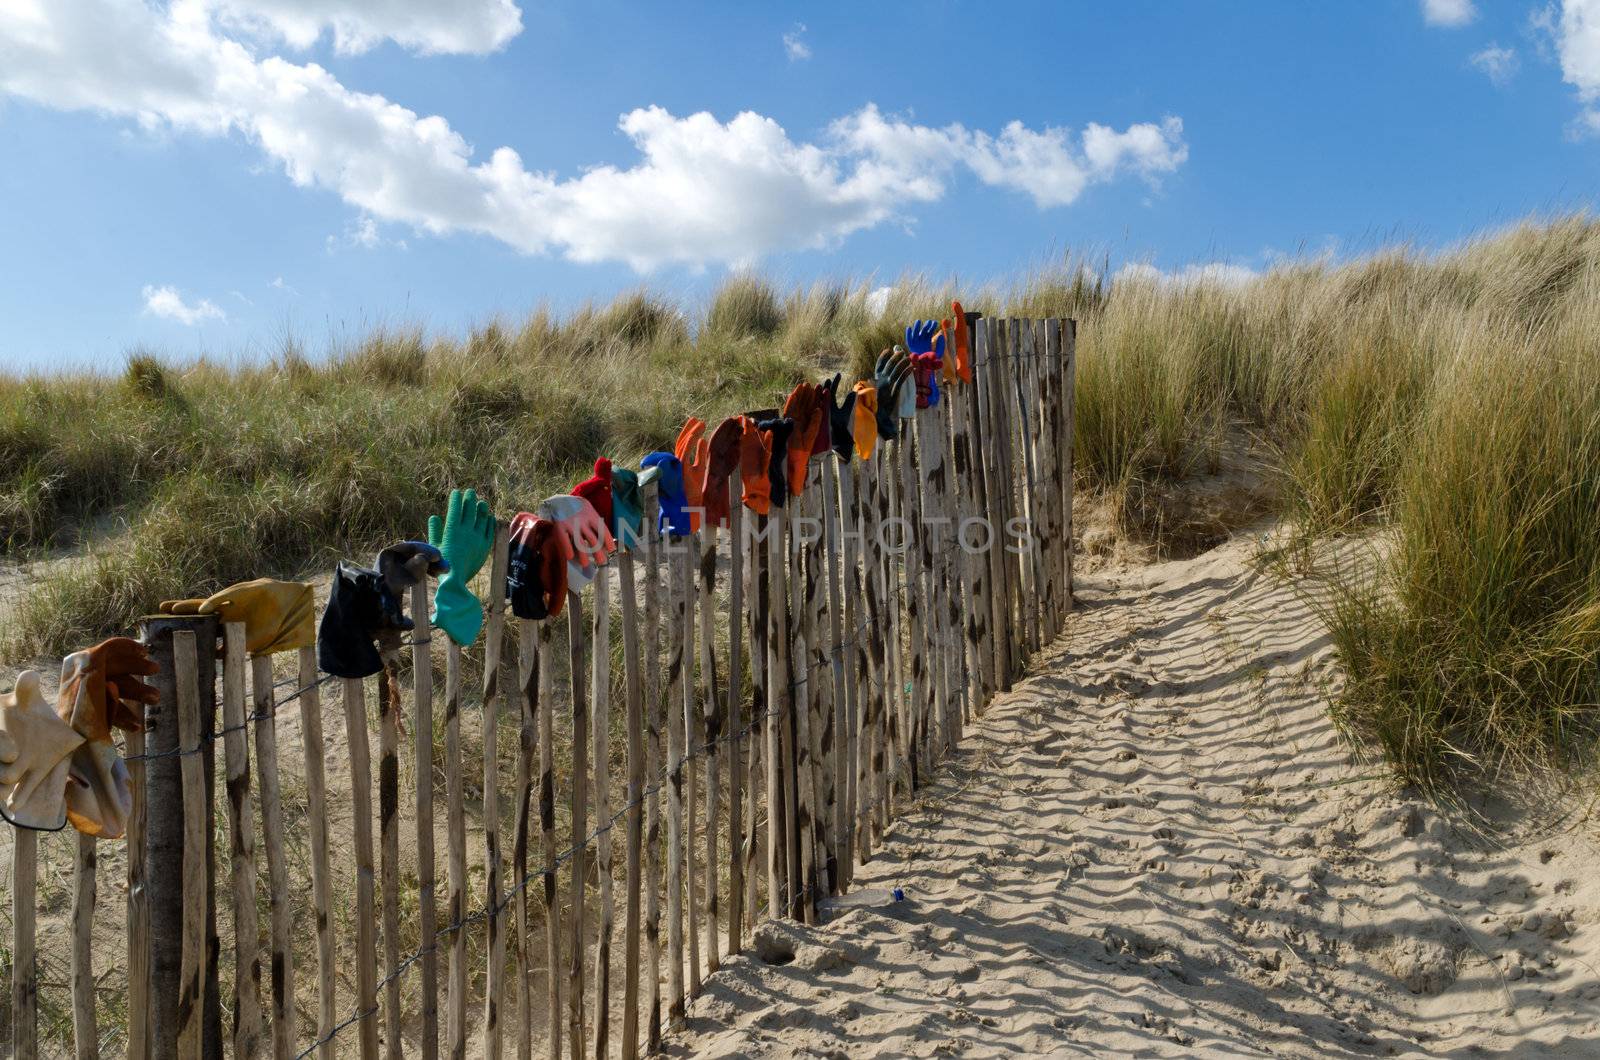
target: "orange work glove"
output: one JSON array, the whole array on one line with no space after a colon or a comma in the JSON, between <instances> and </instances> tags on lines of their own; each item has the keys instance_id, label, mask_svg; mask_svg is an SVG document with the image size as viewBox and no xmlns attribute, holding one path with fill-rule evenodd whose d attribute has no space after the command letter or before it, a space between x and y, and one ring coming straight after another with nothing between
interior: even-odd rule
<instances>
[{"instance_id":1,"label":"orange work glove","mask_svg":"<svg viewBox=\"0 0 1600 1060\"><path fill-rule=\"evenodd\" d=\"M854 410L853 439L858 456L864 461L871 459L878 437L877 414L878 408L877 391L874 383L868 380L862 380L854 384L853 392L856 396Z\"/></svg>"},{"instance_id":2,"label":"orange work glove","mask_svg":"<svg viewBox=\"0 0 1600 1060\"><path fill-rule=\"evenodd\" d=\"M709 468L709 444L704 437L706 423L695 417L690 417L680 432L675 443L674 452L682 466L684 483L685 505L689 512L691 530L697 530L701 527L704 505L704 487Z\"/></svg>"},{"instance_id":3,"label":"orange work glove","mask_svg":"<svg viewBox=\"0 0 1600 1060\"><path fill-rule=\"evenodd\" d=\"M796 386L784 403L782 416L794 420L794 430L789 439L786 454L786 474L790 495L798 497L803 491L807 478L807 465L812 455L816 437L820 429L821 413L818 388L811 383L803 383Z\"/></svg>"},{"instance_id":4,"label":"orange work glove","mask_svg":"<svg viewBox=\"0 0 1600 1060\"><path fill-rule=\"evenodd\" d=\"M953 316L953 329L947 328L952 340L953 358L957 375L963 383L972 383L972 372L969 329L966 320L966 316L959 301L953 301L951 305Z\"/></svg>"},{"instance_id":5,"label":"orange work glove","mask_svg":"<svg viewBox=\"0 0 1600 1060\"><path fill-rule=\"evenodd\" d=\"M141 678L157 674L158 666L150 658L144 645L127 637L112 637L91 648L70 654L63 659L57 702L57 715L88 740L109 740L112 727L132 732L143 731L143 706L159 702L159 692Z\"/></svg>"},{"instance_id":6,"label":"orange work glove","mask_svg":"<svg viewBox=\"0 0 1600 1060\"><path fill-rule=\"evenodd\" d=\"M941 379L947 389L959 379L953 354L949 354L940 359ZM947 319L941 322L941 329L938 341L940 346L947 351L951 349L953 342L953 333L951 320Z\"/></svg>"},{"instance_id":7,"label":"orange work glove","mask_svg":"<svg viewBox=\"0 0 1600 1060\"><path fill-rule=\"evenodd\" d=\"M758 515L768 515L770 510L770 481L768 467L771 455L770 444L751 417L740 416L741 431L739 461L742 489L742 503Z\"/></svg>"}]
</instances>

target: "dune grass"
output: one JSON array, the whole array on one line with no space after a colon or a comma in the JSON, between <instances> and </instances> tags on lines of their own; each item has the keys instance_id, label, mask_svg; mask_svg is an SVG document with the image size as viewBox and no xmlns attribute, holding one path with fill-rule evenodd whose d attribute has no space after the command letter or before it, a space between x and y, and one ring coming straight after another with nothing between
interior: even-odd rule
<instances>
[{"instance_id":1,"label":"dune grass","mask_svg":"<svg viewBox=\"0 0 1600 1060\"><path fill-rule=\"evenodd\" d=\"M913 318L947 314L951 297L990 315L1074 316L1079 322L1076 453L1079 487L1106 496L1131 535L1161 532L1145 511L1154 492L1216 467L1222 448L1245 431L1276 455L1276 502L1304 539L1391 526L1395 545L1371 576L1336 576L1328 618L1349 678L1334 715L1357 738L1384 750L1405 778L1435 784L1462 773L1584 760L1600 686L1600 352L1600 222L1575 216L1526 223L1434 254L1397 246L1351 262L1292 261L1242 285L1106 274L1075 259L981 290L909 276L875 296L870 284L826 283L784 293L756 274L732 275L702 310L671 305L643 288L559 320L545 311L450 338L394 327L310 361L292 345L269 365L173 364L139 351L119 377L63 376L0 381L0 543L13 557L66 546L93 532L92 560L30 586L4 636L11 655L57 654L119 628L160 600L263 574L297 576L418 531L452 485L474 485L503 512L524 508L581 477L599 453L626 460L669 442L686 413L715 416L770 403L795 380L837 369L859 377Z\"/></svg>"}]
</instances>

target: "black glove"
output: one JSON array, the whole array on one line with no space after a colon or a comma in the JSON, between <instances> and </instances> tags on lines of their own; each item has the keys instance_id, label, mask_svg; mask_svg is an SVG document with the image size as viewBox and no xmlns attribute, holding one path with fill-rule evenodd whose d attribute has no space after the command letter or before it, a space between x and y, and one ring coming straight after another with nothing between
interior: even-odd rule
<instances>
[{"instance_id":1,"label":"black glove","mask_svg":"<svg viewBox=\"0 0 1600 1060\"><path fill-rule=\"evenodd\" d=\"M891 350L883 351L877 361L874 373L878 404L876 414L879 436L883 440L894 440L897 436L898 411L900 402L900 392L912 374L912 365L905 351L898 346Z\"/></svg>"},{"instance_id":2,"label":"black glove","mask_svg":"<svg viewBox=\"0 0 1600 1060\"><path fill-rule=\"evenodd\" d=\"M364 678L380 672L384 664L373 642L381 631L393 629L392 615L387 615L384 599L386 592L382 576L377 571L361 568L341 561L338 565L318 632L318 666L326 673L345 678Z\"/></svg>"},{"instance_id":3,"label":"black glove","mask_svg":"<svg viewBox=\"0 0 1600 1060\"><path fill-rule=\"evenodd\" d=\"M829 440L832 448L842 462L848 464L854 454L853 437L853 411L857 396L853 389L846 395L842 404L837 403L838 389L842 375L836 373L832 379L821 384L828 396L827 415L829 426Z\"/></svg>"},{"instance_id":4,"label":"black glove","mask_svg":"<svg viewBox=\"0 0 1600 1060\"><path fill-rule=\"evenodd\" d=\"M406 541L384 548L375 559L382 581L381 603L385 628L405 632L414 629L414 621L404 615L404 602L409 590L421 581L425 574L436 577L448 571L449 565L437 548L425 542L417 541Z\"/></svg>"},{"instance_id":5,"label":"black glove","mask_svg":"<svg viewBox=\"0 0 1600 1060\"><path fill-rule=\"evenodd\" d=\"M794 420L785 416L757 420L757 428L771 435L771 454L769 462L770 500L775 507L783 507L789 496L787 473L787 450L790 437L795 427Z\"/></svg>"}]
</instances>

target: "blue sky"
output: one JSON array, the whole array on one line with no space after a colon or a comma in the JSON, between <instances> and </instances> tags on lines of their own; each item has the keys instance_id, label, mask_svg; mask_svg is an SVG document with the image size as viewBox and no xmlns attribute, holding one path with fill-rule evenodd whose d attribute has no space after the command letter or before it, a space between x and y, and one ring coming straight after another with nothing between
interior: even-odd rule
<instances>
[{"instance_id":1,"label":"blue sky","mask_svg":"<svg viewBox=\"0 0 1600 1060\"><path fill-rule=\"evenodd\" d=\"M392 0L381 7L353 0L0 0L0 364L19 370L119 363L135 344L181 356L268 357L292 331L315 351L375 324L417 321L447 331L548 303L561 311L645 282L693 308L730 269L753 264L783 283L847 276L888 284L906 269L983 280L1024 270L1073 250L1170 271L1221 261L1242 276L1290 253L1350 255L1397 238L1435 247L1532 212L1588 206L1600 153L1600 0L1154 3L701 4Z\"/></svg>"}]
</instances>

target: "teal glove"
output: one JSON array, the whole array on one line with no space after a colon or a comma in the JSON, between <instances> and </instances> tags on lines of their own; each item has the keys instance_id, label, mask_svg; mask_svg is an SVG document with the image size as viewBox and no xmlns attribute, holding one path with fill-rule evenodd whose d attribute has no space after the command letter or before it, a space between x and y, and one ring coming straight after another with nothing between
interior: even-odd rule
<instances>
[{"instance_id":1,"label":"teal glove","mask_svg":"<svg viewBox=\"0 0 1600 1060\"><path fill-rule=\"evenodd\" d=\"M632 550L643 538L643 504L638 472L624 468L614 467L612 473L612 507L611 530L621 550Z\"/></svg>"},{"instance_id":2,"label":"teal glove","mask_svg":"<svg viewBox=\"0 0 1600 1060\"><path fill-rule=\"evenodd\" d=\"M473 489L451 491L446 517L429 516L428 542L441 552L450 569L438 581L432 616L434 626L441 629L458 645L466 646L474 641L482 625L483 607L467 586L491 553L497 525L486 502L480 501Z\"/></svg>"}]
</instances>

